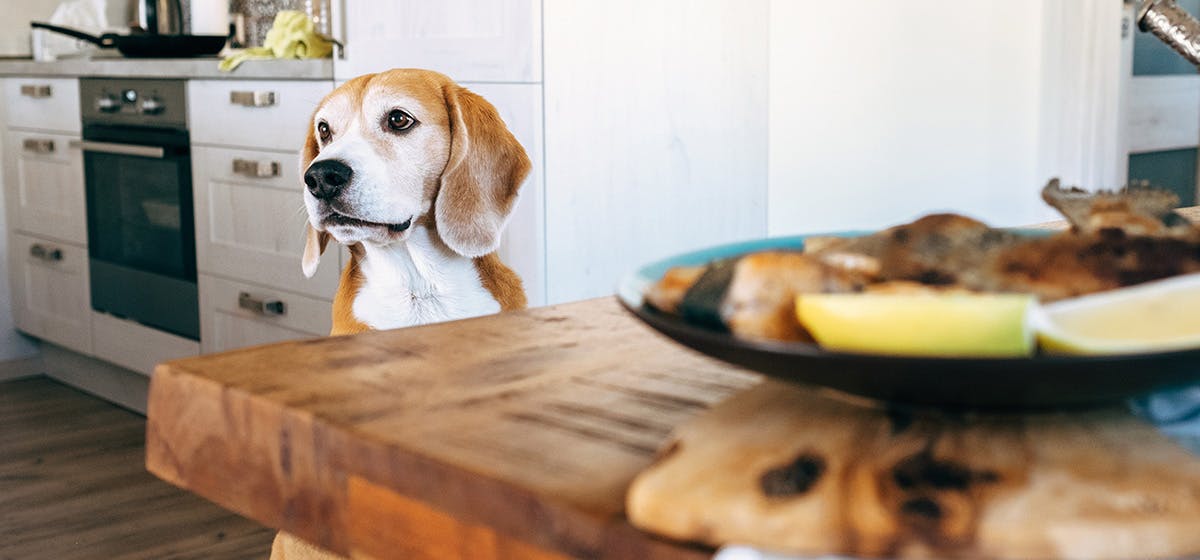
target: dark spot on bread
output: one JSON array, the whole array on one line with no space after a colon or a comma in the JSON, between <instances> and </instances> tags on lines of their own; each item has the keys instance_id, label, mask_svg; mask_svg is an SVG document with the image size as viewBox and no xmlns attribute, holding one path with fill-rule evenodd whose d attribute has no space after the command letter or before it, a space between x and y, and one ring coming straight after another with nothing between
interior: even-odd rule
<instances>
[{"instance_id":1,"label":"dark spot on bread","mask_svg":"<svg viewBox=\"0 0 1200 560\"><path fill-rule=\"evenodd\" d=\"M962 491L968 489L973 483L992 483L998 480L998 475L990 471L974 471L967 467L956 462L936 460L927 449L898 462L892 471L892 478L899 489L908 490L921 487L939 490L953 490Z\"/></svg>"},{"instance_id":2,"label":"dark spot on bread","mask_svg":"<svg viewBox=\"0 0 1200 560\"><path fill-rule=\"evenodd\" d=\"M760 479L760 487L766 497L790 497L805 493L817 483L824 472L826 467L824 459L811 453L804 453L788 464L766 471Z\"/></svg>"},{"instance_id":3,"label":"dark spot on bread","mask_svg":"<svg viewBox=\"0 0 1200 560\"><path fill-rule=\"evenodd\" d=\"M901 513L908 516L913 516L931 520L939 519L942 515L942 508L936 501L928 497L920 497L907 500L901 504L900 509Z\"/></svg>"}]
</instances>

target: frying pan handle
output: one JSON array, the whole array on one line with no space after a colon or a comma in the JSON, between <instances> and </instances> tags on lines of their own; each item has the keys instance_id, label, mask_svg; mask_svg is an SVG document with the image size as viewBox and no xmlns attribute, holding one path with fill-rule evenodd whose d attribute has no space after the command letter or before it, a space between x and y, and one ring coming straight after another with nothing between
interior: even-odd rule
<instances>
[{"instance_id":1,"label":"frying pan handle","mask_svg":"<svg viewBox=\"0 0 1200 560\"><path fill-rule=\"evenodd\" d=\"M109 47L113 46L110 42L106 42L103 37L99 37L72 29L35 21L30 23L32 28L37 28L44 29L66 35L98 45L102 47Z\"/></svg>"}]
</instances>

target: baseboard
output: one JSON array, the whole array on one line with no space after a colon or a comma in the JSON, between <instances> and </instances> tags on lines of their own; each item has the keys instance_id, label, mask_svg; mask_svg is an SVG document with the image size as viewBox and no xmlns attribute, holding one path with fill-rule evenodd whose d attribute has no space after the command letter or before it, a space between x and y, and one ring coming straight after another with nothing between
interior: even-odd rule
<instances>
[{"instance_id":1,"label":"baseboard","mask_svg":"<svg viewBox=\"0 0 1200 560\"><path fill-rule=\"evenodd\" d=\"M44 372L43 362L40 355L27 358L0 362L0 381L4 381L38 375Z\"/></svg>"},{"instance_id":2,"label":"baseboard","mask_svg":"<svg viewBox=\"0 0 1200 560\"><path fill-rule=\"evenodd\" d=\"M57 380L144 415L146 411L149 382L148 376L62 348L53 344L42 342L42 361L46 375Z\"/></svg>"}]
</instances>

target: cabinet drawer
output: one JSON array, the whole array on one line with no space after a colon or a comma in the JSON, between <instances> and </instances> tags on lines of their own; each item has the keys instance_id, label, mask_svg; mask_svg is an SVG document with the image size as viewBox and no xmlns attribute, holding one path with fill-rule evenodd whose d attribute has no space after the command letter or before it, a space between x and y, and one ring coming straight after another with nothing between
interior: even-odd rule
<instances>
[{"instance_id":1,"label":"cabinet drawer","mask_svg":"<svg viewBox=\"0 0 1200 560\"><path fill-rule=\"evenodd\" d=\"M303 208L302 190L303 184L299 176L297 155L199 146L193 148L197 259L199 271L229 278L267 285L324 299L331 299L337 286L339 272L337 253L333 251L326 255L314 278L305 278L301 271L301 258L304 247L307 215Z\"/></svg>"},{"instance_id":2,"label":"cabinet drawer","mask_svg":"<svg viewBox=\"0 0 1200 560\"><path fill-rule=\"evenodd\" d=\"M14 227L24 232L83 245L87 243L86 212L82 154L72 143L78 137L37 132L11 131L6 135L5 158L5 187L8 193L8 214Z\"/></svg>"},{"instance_id":3,"label":"cabinet drawer","mask_svg":"<svg viewBox=\"0 0 1200 560\"><path fill-rule=\"evenodd\" d=\"M9 246L15 323L19 329L34 336L86 354L91 354L91 317L87 250L72 245L19 234L11 234Z\"/></svg>"},{"instance_id":4,"label":"cabinet drawer","mask_svg":"<svg viewBox=\"0 0 1200 560\"><path fill-rule=\"evenodd\" d=\"M3 80L4 96L8 120L8 126L75 133L81 131L78 79L50 79L38 77L10 78Z\"/></svg>"},{"instance_id":5,"label":"cabinet drawer","mask_svg":"<svg viewBox=\"0 0 1200 560\"><path fill-rule=\"evenodd\" d=\"M188 82L188 109L191 138L194 143L278 150L298 153L308 132L310 118L318 103L332 88L332 82L199 80Z\"/></svg>"},{"instance_id":6,"label":"cabinet drawer","mask_svg":"<svg viewBox=\"0 0 1200 560\"><path fill-rule=\"evenodd\" d=\"M204 353L219 352L237 348L303 338L328 335L331 328L331 302L247 283L237 282L201 274L199 280L201 319L201 347ZM251 309L261 304L269 309Z\"/></svg>"}]
</instances>

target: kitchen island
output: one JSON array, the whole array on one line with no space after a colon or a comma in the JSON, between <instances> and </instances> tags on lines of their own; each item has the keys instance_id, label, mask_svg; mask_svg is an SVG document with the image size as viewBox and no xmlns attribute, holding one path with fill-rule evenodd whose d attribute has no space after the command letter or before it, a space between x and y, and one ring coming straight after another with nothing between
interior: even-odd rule
<instances>
[{"instance_id":1,"label":"kitchen island","mask_svg":"<svg viewBox=\"0 0 1200 560\"><path fill-rule=\"evenodd\" d=\"M183 360L159 366L152 383L147 434L147 466L156 475L252 519L293 533L333 551L364 558L702 558L712 554L711 548L663 539L634 528L625 517L626 492L637 475L653 465L676 430L726 398L759 385L760 377L680 348L641 325L609 297L463 321L343 337L291 342ZM1156 438L1151 449L1139 448L1146 430L1126 430L1139 422L1119 408L1093 415L1068 441L1086 442L1059 457L1084 458L1138 456L1145 450L1150 461L1179 459L1180 451ZM1107 489L1137 483L1109 473L1102 463L1089 463L1069 485L1073 496L1094 496L1133 517L1147 514ZM1065 550L1094 550L1095 540L1081 536L1110 533L1114 527L1084 513L1077 524L1070 516L1064 529L1077 530L1075 539L1035 523L1013 539L1065 537ZM1002 450L990 455L1007 466L998 470L1004 493L1037 494L1034 472L1048 463L1031 460L1023 466L1001 458L1014 456ZM937 539L937 533L913 531L906 537L926 539L934 551L961 550L970 543ZM1158 465L1185 473L1200 469L1200 458L1183 454L1186 464ZM933 423L965 431L976 422L954 418ZM892 468L885 452L866 460L871 467ZM980 516L988 502L986 493L968 495ZM1001 516L979 531L1013 526L1013 518ZM885 475L880 485L904 485L904 479ZM1076 515L1079 510L1064 505L1055 515ZM1188 497L1183 511L1196 511ZM1175 451L1156 455L1163 444ZM851 552L854 533L845 533ZM1118 472L1127 463L1113 459ZM976 446L993 440L975 437Z\"/></svg>"}]
</instances>

